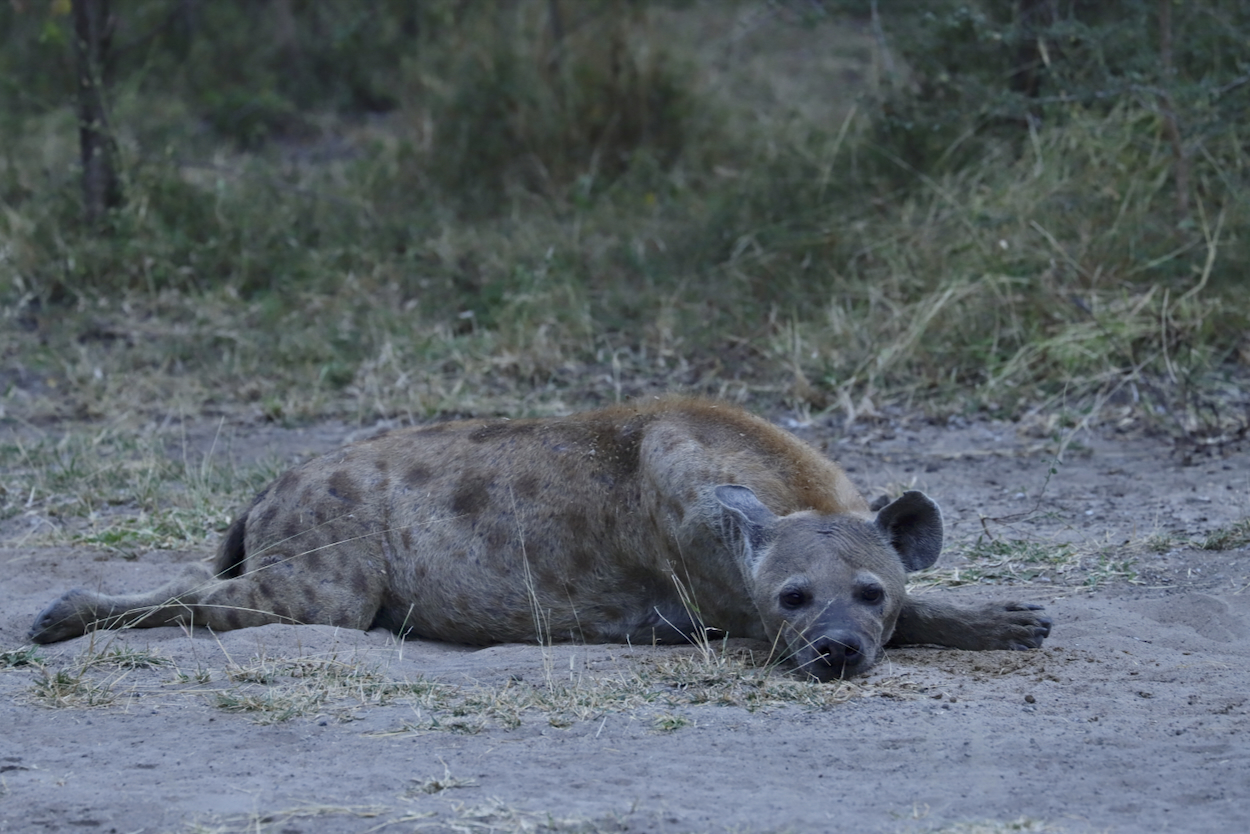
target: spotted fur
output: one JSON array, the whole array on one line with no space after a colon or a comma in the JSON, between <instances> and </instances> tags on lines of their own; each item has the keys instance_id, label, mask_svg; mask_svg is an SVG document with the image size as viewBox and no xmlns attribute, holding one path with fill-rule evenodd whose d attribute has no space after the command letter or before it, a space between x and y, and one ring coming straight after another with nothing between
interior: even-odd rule
<instances>
[{"instance_id":1,"label":"spotted fur","mask_svg":"<svg viewBox=\"0 0 1250 834\"><path fill-rule=\"evenodd\" d=\"M943 544L940 510L923 493L909 492L874 514L838 466L794 436L744 411L716 401L672 397L557 419L466 421L393 431L331 452L281 476L240 513L225 535L212 569L197 567L150 593L118 597L72 590L38 616L30 637L40 644L75 637L92 628L189 624L224 630L274 623L320 623L470 644L559 640L642 643L689 640L704 628L771 641L797 668L823 679L863 672L889 643L935 643L969 649L1037 647L1051 627L1035 606L1010 603L968 608L905 593L905 574L933 564Z\"/></svg>"}]
</instances>

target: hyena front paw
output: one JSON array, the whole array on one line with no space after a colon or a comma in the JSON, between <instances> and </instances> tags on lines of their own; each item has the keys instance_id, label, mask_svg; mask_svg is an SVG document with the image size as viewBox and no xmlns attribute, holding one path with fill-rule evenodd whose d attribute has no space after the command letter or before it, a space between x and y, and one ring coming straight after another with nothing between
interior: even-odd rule
<instances>
[{"instance_id":1,"label":"hyena front paw","mask_svg":"<svg viewBox=\"0 0 1250 834\"><path fill-rule=\"evenodd\" d=\"M994 635L996 644L991 647L996 649L1023 650L1039 648L1050 633L1052 625L1051 619L1040 613L1043 609L1041 605L1013 602L988 606L985 613L992 616L995 622L993 628L987 629L987 633Z\"/></svg>"}]
</instances>

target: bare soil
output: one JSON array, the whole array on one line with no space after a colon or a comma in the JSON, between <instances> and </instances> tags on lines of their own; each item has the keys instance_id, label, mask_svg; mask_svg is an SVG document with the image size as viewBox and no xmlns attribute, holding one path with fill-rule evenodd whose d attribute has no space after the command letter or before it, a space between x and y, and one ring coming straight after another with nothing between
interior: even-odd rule
<instances>
[{"instance_id":1,"label":"bare soil","mask_svg":"<svg viewBox=\"0 0 1250 834\"><path fill-rule=\"evenodd\" d=\"M867 494L916 485L941 502L948 525L947 567L972 566L964 556L979 538L1037 544L1073 559L1043 571L925 590L966 599L1011 598L1044 603L1056 623L1044 650L974 653L922 648L895 651L841 703L816 709L796 702L753 710L714 703L668 705L664 691L640 709L599 708L568 721L533 711L512 727L463 715L436 728L419 699L342 698L276 723L256 723L266 713L225 711L221 694L268 691L297 682L288 663L281 681L239 680L240 671L276 659L370 670L387 681L437 681L471 690L611 679L695 648L507 645L478 650L329 628L272 626L217 635L166 628L87 636L42 650L43 663L0 670L0 831L318 831L927 831L976 822L1036 821L1038 830L1224 832L1245 829L1250 778L1250 549L1201 550L1204 536L1248 517L1250 454L1234 447L1181 455L1165 439L1085 432L1070 445L1051 476L1055 445L1023 424L895 419L854 426L802 425L796 431L840 459ZM37 611L74 585L120 591L146 589L204 553L150 552L128 562L95 549L0 547L0 650L19 649ZM343 425L235 430L232 455L297 457L331 448L353 432ZM168 659L151 669L82 662L122 648ZM89 706L75 679L107 687L108 704ZM53 707L41 692L59 680L70 706ZM192 443L211 444L216 425L191 428Z\"/></svg>"}]
</instances>

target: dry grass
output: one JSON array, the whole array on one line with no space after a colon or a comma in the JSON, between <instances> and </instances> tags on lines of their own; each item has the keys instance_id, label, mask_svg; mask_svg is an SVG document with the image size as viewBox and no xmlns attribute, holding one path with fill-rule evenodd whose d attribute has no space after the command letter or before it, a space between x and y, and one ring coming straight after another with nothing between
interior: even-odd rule
<instances>
[{"instance_id":1,"label":"dry grass","mask_svg":"<svg viewBox=\"0 0 1250 834\"><path fill-rule=\"evenodd\" d=\"M110 706L118 699L114 687L124 676L113 676L104 680L88 677L83 669L76 672L66 670L52 671L45 668L39 671L30 689L30 697L36 702L51 707L90 708Z\"/></svg>"},{"instance_id":2,"label":"dry grass","mask_svg":"<svg viewBox=\"0 0 1250 834\"><path fill-rule=\"evenodd\" d=\"M1215 550L1219 551L1240 548L1250 543L1250 519L1242 519L1242 520L1226 526L1214 531L1197 544L1202 550Z\"/></svg>"},{"instance_id":3,"label":"dry grass","mask_svg":"<svg viewBox=\"0 0 1250 834\"><path fill-rule=\"evenodd\" d=\"M184 830L189 834L248 834L252 832L260 832L289 830L296 821L312 822L319 819L343 817L364 820L376 820L389 815L391 809L372 806L309 805L222 821L206 820L188 824ZM390 820L385 824L407 822L421 818L414 816L406 816Z\"/></svg>"},{"instance_id":4,"label":"dry grass","mask_svg":"<svg viewBox=\"0 0 1250 834\"><path fill-rule=\"evenodd\" d=\"M1014 832L1052 832L1056 834L1062 834L1066 829L1060 826L1038 820L1021 817L1015 820L1005 821L985 821L958 823L931 830L933 834L1010 834Z\"/></svg>"},{"instance_id":5,"label":"dry grass","mask_svg":"<svg viewBox=\"0 0 1250 834\"><path fill-rule=\"evenodd\" d=\"M221 821L200 822L187 827L188 834L243 834L289 830L294 822L331 818L349 818L375 822L364 831L388 830L394 826L401 830L413 830L433 833L452 832L459 834L503 834L513 832L528 834L614 834L631 830L626 819L607 818L598 820L521 810L494 798L476 802L451 802L448 808L439 811L419 809L400 813L381 807L320 806L312 805Z\"/></svg>"},{"instance_id":6,"label":"dry grass","mask_svg":"<svg viewBox=\"0 0 1250 834\"><path fill-rule=\"evenodd\" d=\"M1044 583L1049 586L1078 586L1090 591L1108 582L1137 582L1137 553L1153 546L1149 540L1108 547L1049 540L994 538L981 536L969 543L952 548L955 564L918 572L909 578L909 587L918 590L974 584L1005 584Z\"/></svg>"},{"instance_id":7,"label":"dry grass","mask_svg":"<svg viewBox=\"0 0 1250 834\"><path fill-rule=\"evenodd\" d=\"M0 541L8 545L61 544L85 545L128 559L152 549L204 548L228 524L234 504L276 476L279 466L266 457L236 466L225 452L212 447L204 453L192 453L178 428L137 433L110 426L52 434L32 429L14 432L0 443L0 471L5 472L5 488L0 491L0 520L13 519L0 533Z\"/></svg>"},{"instance_id":8,"label":"dry grass","mask_svg":"<svg viewBox=\"0 0 1250 834\"><path fill-rule=\"evenodd\" d=\"M144 144L159 136L185 137L186 106L126 87L117 91L117 122L129 154L131 202L107 240L82 234L71 210L72 178L44 203L29 197L0 218L0 349L20 370L1 375L0 414L21 420L80 418L131 425L209 410L243 420L426 418L433 414L548 413L660 389L684 388L769 401L816 412L894 401L934 410L981 408L1006 415L1065 402L1096 411L1111 405L1181 436L1206 441L1233 438L1247 429L1240 348L1248 311L1236 289L1244 211L1233 188L1242 162L1236 132L1204 138L1204 195L1186 224L1171 220L1170 151L1157 137L1158 114L1129 102L1109 110L1060 113L1020 148L991 146L980 164L940 175L908 171L906 189L884 193L872 170L893 163L869 143L878 47L867 33L833 19L798 20L784 3L759 16L713 3L586 18L584 30L569 33L560 66L546 66L545 2L522 2L511 19L480 11L425 64L405 68L411 93L394 117L365 125L329 120L310 148L211 149L205 162L153 157ZM19 193L44 194L40 170L67 170L75 155L73 120L61 110L23 119L6 165ZM532 97L505 83L509 65L524 71ZM596 44L619 42L621 62L611 65ZM668 133L646 127L659 111ZM829 75L856 81L829 88ZM319 144L349 152L316 154ZM795 64L796 53L823 57Z\"/></svg>"},{"instance_id":9,"label":"dry grass","mask_svg":"<svg viewBox=\"0 0 1250 834\"><path fill-rule=\"evenodd\" d=\"M245 662L186 670L149 651L129 648L110 639L100 647L93 645L74 658L51 661L16 658L11 667L30 666L35 674L30 687L31 700L53 707L100 707L141 697L147 701L189 697L206 698L210 705L262 724L317 718L348 722L365 710L400 705L411 713L387 735L434 731L475 734L489 729L509 731L534 722L559 728L601 720L609 714L630 713L660 732L672 732L695 723L695 710L707 707L728 707L753 712L793 707L823 712L860 697L918 698L918 686L895 678L827 683L799 679L746 649L666 650L615 663L609 668L556 670L549 662L541 678L531 681L515 677L497 684L461 686L430 679L397 679L361 660L336 657L254 657Z\"/></svg>"}]
</instances>

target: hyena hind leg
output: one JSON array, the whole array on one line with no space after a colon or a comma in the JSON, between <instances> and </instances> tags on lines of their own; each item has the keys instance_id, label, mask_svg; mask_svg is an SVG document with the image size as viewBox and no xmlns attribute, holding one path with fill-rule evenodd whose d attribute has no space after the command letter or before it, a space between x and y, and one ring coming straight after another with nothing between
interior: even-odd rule
<instances>
[{"instance_id":1,"label":"hyena hind leg","mask_svg":"<svg viewBox=\"0 0 1250 834\"><path fill-rule=\"evenodd\" d=\"M29 639L36 643L47 644L80 636L94 629L142 628L173 625L196 625L225 630L292 620L258 608L258 595L252 583L241 579L217 580L205 565L190 565L181 575L155 590L138 594L110 595L79 589L66 592L39 614L29 632Z\"/></svg>"}]
</instances>

